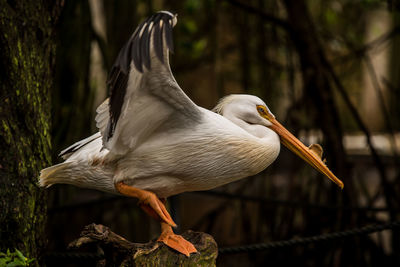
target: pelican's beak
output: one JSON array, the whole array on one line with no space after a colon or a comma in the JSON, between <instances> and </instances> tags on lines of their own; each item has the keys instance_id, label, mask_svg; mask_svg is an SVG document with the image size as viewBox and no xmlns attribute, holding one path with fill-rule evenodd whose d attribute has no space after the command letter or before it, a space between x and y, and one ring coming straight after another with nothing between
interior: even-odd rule
<instances>
[{"instance_id":1,"label":"pelican's beak","mask_svg":"<svg viewBox=\"0 0 400 267\"><path fill-rule=\"evenodd\" d=\"M268 120L272 123L271 129L275 131L280 137L282 143L289 149L308 163L317 170L326 176L335 183L342 189L344 188L343 182L336 177L329 169L322 160L320 156L311 149L307 147L276 120L274 117L268 116Z\"/></svg>"}]
</instances>

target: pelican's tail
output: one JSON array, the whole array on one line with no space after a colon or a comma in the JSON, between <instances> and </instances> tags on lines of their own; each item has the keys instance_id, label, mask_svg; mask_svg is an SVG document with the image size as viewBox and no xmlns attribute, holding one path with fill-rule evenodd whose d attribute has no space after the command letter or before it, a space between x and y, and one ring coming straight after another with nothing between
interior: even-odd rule
<instances>
[{"instance_id":1,"label":"pelican's tail","mask_svg":"<svg viewBox=\"0 0 400 267\"><path fill-rule=\"evenodd\" d=\"M71 176L71 172L70 168L71 162L64 162L41 170L40 175L39 184L41 187L45 187L47 188L54 184L61 183L65 183L69 180Z\"/></svg>"},{"instance_id":2,"label":"pelican's tail","mask_svg":"<svg viewBox=\"0 0 400 267\"><path fill-rule=\"evenodd\" d=\"M104 168L101 168L80 162L72 161L68 161L43 169L40 174L39 185L47 188L54 184L68 184L80 187L98 190L111 193L118 194L118 191L115 189L113 179L113 172Z\"/></svg>"}]
</instances>

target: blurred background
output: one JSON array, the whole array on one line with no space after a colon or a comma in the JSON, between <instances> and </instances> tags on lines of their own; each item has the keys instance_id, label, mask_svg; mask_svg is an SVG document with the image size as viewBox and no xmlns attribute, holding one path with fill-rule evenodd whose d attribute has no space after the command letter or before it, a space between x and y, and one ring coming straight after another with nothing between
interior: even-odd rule
<instances>
[{"instance_id":1,"label":"blurred background","mask_svg":"<svg viewBox=\"0 0 400 267\"><path fill-rule=\"evenodd\" d=\"M210 110L222 96L234 93L254 94L262 98L281 123L307 144L319 143L323 146L328 166L346 184L343 191L283 147L275 163L258 175L206 192L189 192L169 199L169 208L181 232L191 229L211 234L220 247L270 242L337 232L373 224L392 222L400 219L400 150L400 28L399 3L388 0L189 0L176 1L158 0L70 0L65 2L58 24L58 41L56 63L56 85L52 93L53 163L60 162L57 153L73 143L97 131L94 123L95 109L108 95L106 84L107 74L119 50L141 21L158 10L167 10L178 14L178 23L174 30L174 53L171 57L171 67L179 84L195 103ZM105 225L132 242L146 242L159 236L159 224L144 213L136 204L135 200L65 185L54 185L48 191L48 230L49 252L65 251L68 243L77 238L84 226L93 222ZM400 231L388 231L325 242L271 250L218 255L217 266L270 266L290 264L306 266L400 266Z\"/></svg>"}]
</instances>

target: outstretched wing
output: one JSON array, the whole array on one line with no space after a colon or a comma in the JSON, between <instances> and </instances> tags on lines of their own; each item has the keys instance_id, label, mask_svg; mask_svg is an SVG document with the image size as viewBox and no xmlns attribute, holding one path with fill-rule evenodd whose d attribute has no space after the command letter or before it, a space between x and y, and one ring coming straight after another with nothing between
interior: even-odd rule
<instances>
[{"instance_id":1,"label":"outstretched wing","mask_svg":"<svg viewBox=\"0 0 400 267\"><path fill-rule=\"evenodd\" d=\"M104 147L116 154L123 154L130 150L134 149L145 141L165 123L169 123L171 127L187 127L191 124L199 121L201 117L201 111L180 88L172 74L169 64L169 51L173 51L172 30L177 20L175 15L165 11L160 11L141 23L121 50L109 75L107 84L112 96L97 108L96 124L102 135Z\"/></svg>"}]
</instances>

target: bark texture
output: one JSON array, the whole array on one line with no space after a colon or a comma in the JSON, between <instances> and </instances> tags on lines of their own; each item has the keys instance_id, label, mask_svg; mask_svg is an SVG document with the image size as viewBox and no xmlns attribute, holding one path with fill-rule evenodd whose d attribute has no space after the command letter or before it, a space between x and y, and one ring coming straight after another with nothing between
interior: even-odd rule
<instances>
[{"instance_id":1,"label":"bark texture","mask_svg":"<svg viewBox=\"0 0 400 267\"><path fill-rule=\"evenodd\" d=\"M39 171L50 164L50 108L49 101L50 89L53 85L52 71L55 48L54 31L55 20L61 7L59 1L10 1L0 0L0 131L0 251L5 251L8 247L12 252L16 247L20 250L29 258L36 258L35 264L39 266L41 251L45 244L45 234L46 208L43 190L38 189L37 182Z\"/></svg>"},{"instance_id":2,"label":"bark texture","mask_svg":"<svg viewBox=\"0 0 400 267\"><path fill-rule=\"evenodd\" d=\"M163 244L159 242L154 241L144 244L133 243L112 232L109 228L102 225L91 224L87 226L81 234L81 238L74 241L68 246L71 248L79 248L91 246L96 246L98 251L100 250L104 257L98 261L97 266L188 266L215 266L218 250L217 245L212 236L204 233L188 231L181 235L193 244L199 252L193 254L189 257L176 252Z\"/></svg>"}]
</instances>

